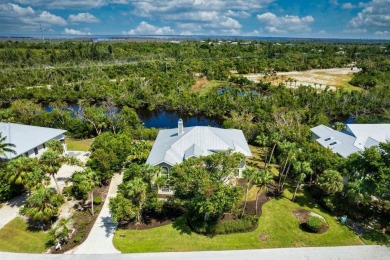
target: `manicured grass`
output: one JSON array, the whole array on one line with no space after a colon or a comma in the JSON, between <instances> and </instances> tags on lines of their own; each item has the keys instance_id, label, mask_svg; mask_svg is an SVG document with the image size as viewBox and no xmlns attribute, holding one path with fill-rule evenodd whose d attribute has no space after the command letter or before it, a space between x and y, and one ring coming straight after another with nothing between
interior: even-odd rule
<instances>
[{"instance_id":1,"label":"manicured grass","mask_svg":"<svg viewBox=\"0 0 390 260\"><path fill-rule=\"evenodd\" d=\"M94 139L87 139L81 140L71 139L67 138L65 141L67 146L67 149L70 151L89 151L91 147L93 140Z\"/></svg>"},{"instance_id":2,"label":"manicured grass","mask_svg":"<svg viewBox=\"0 0 390 260\"><path fill-rule=\"evenodd\" d=\"M285 197L278 199L273 199L265 204L263 208L263 214L260 218L258 228L253 232L213 236L215 237L209 237L196 234L190 231L181 218L172 224L147 230L117 230L113 240L115 247L123 253L138 252L184 251L221 250L246 249L290 247L315 246L331 246L354 245L363 244L359 238L347 227L339 224L335 219L324 211L306 194L302 192L297 196L297 203L290 202L291 193L286 190ZM329 229L326 233L320 234L313 234L301 230L298 220L293 216L292 211L297 208L301 208L309 210L322 215L329 224ZM260 241L259 235L268 236L267 241Z\"/></svg>"},{"instance_id":3,"label":"manicured grass","mask_svg":"<svg viewBox=\"0 0 390 260\"><path fill-rule=\"evenodd\" d=\"M47 232L39 231L33 231L28 229L28 226L23 219L19 218L15 218L0 230L0 251L12 252L25 253L42 253L46 251L46 247L45 244L48 238Z\"/></svg>"},{"instance_id":4,"label":"manicured grass","mask_svg":"<svg viewBox=\"0 0 390 260\"><path fill-rule=\"evenodd\" d=\"M266 148L258 147L253 145L249 145L249 147L252 153L252 157L247 158L247 166L249 166L255 168L263 168L265 164L264 162L265 156L265 152L267 152Z\"/></svg>"}]
</instances>

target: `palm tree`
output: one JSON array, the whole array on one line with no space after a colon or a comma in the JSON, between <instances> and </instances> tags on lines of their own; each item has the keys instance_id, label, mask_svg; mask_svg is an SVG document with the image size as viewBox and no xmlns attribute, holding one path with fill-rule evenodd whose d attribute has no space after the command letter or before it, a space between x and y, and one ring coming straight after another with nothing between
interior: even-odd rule
<instances>
[{"instance_id":1,"label":"palm tree","mask_svg":"<svg viewBox=\"0 0 390 260\"><path fill-rule=\"evenodd\" d=\"M43 171L52 177L55 183L57 190L58 193L61 194L61 191L58 184L56 179L55 176L56 175L63 164L67 163L71 165L82 165L82 163L74 157L70 157L62 156L56 152L51 150L47 150L49 151L44 152L40 158L39 160Z\"/></svg>"},{"instance_id":2,"label":"palm tree","mask_svg":"<svg viewBox=\"0 0 390 260\"><path fill-rule=\"evenodd\" d=\"M249 190L250 186L253 185L253 182L256 177L256 174L259 172L255 169L251 168L249 169L245 169L243 172L243 177L247 180L246 185L246 189L245 200L243 208L242 215L244 215L247 203Z\"/></svg>"},{"instance_id":3,"label":"palm tree","mask_svg":"<svg viewBox=\"0 0 390 260\"><path fill-rule=\"evenodd\" d=\"M3 138L2 133L0 133L0 156L8 157L6 153L9 153L16 154L15 150L14 150L10 147L17 147L14 144L10 143L6 143L6 136L4 136Z\"/></svg>"},{"instance_id":4,"label":"palm tree","mask_svg":"<svg viewBox=\"0 0 390 260\"><path fill-rule=\"evenodd\" d=\"M43 171L48 174L52 177L55 183L57 190L57 191L60 195L61 191L55 177L63 163L63 159L61 157L58 153L51 150L47 150L49 151L44 152L40 158L40 162L42 166Z\"/></svg>"},{"instance_id":5,"label":"palm tree","mask_svg":"<svg viewBox=\"0 0 390 260\"><path fill-rule=\"evenodd\" d=\"M83 185L85 189L85 190L90 192L91 204L91 210L92 210L91 214L94 215L94 207L93 200L94 202L93 192L95 187L100 184L101 181L98 175L93 171L89 168L87 168L86 167L85 172L83 175L84 177L81 185Z\"/></svg>"},{"instance_id":6,"label":"palm tree","mask_svg":"<svg viewBox=\"0 0 390 260\"><path fill-rule=\"evenodd\" d=\"M256 214L258 214L258 201L259 193L262 191L266 191L268 190L267 185L273 184L274 183L273 176L272 172L270 170L266 169L261 169L263 170L258 170L253 181L254 184L259 188L257 192L256 199Z\"/></svg>"},{"instance_id":7,"label":"palm tree","mask_svg":"<svg viewBox=\"0 0 390 260\"><path fill-rule=\"evenodd\" d=\"M269 136L269 140L272 144L273 142L273 145L270 156L268 162L268 164L266 161L265 167L266 169L268 165L270 165L272 158L273 154L277 144L281 138L281 136L277 133L272 133L270 137Z\"/></svg>"},{"instance_id":8,"label":"palm tree","mask_svg":"<svg viewBox=\"0 0 390 260\"><path fill-rule=\"evenodd\" d=\"M26 189L30 190L34 189L42 184L43 176L44 175L40 169L38 160L35 158L28 158L22 156L8 162L6 168L6 175L8 182L14 184L23 186Z\"/></svg>"},{"instance_id":9,"label":"palm tree","mask_svg":"<svg viewBox=\"0 0 390 260\"><path fill-rule=\"evenodd\" d=\"M20 214L29 216L33 220L42 221L46 223L50 221L52 217L57 215L59 208L62 204L64 200L63 196L55 193L54 189L50 188L40 188L30 196L28 198L25 205L20 209Z\"/></svg>"},{"instance_id":10,"label":"palm tree","mask_svg":"<svg viewBox=\"0 0 390 260\"><path fill-rule=\"evenodd\" d=\"M125 190L124 194L123 194L125 198L131 198L133 204L134 204L136 212L136 219L137 223L140 223L142 219L142 212L147 196L148 184L143 181L141 177L135 177L134 179L128 182L124 183L124 187L126 187L122 190Z\"/></svg>"},{"instance_id":11,"label":"palm tree","mask_svg":"<svg viewBox=\"0 0 390 260\"><path fill-rule=\"evenodd\" d=\"M343 182L343 178L339 172L334 170L326 170L319 176L318 181L320 187L325 193L329 194L333 194L343 190L344 183Z\"/></svg>"},{"instance_id":12,"label":"palm tree","mask_svg":"<svg viewBox=\"0 0 390 260\"><path fill-rule=\"evenodd\" d=\"M294 172L295 170L298 174L296 179L297 183L292 199L292 201L294 201L298 190L300 185L304 180L307 175L307 174L311 174L313 171L310 166L310 164L311 163L303 161L305 162L298 162L295 164L294 165Z\"/></svg>"}]
</instances>

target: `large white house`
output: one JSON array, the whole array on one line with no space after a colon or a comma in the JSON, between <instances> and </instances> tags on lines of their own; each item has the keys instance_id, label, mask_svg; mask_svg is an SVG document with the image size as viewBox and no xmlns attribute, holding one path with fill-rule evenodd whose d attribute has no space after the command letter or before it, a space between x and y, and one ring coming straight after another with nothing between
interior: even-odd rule
<instances>
[{"instance_id":1,"label":"large white house","mask_svg":"<svg viewBox=\"0 0 390 260\"><path fill-rule=\"evenodd\" d=\"M7 152L5 157L0 154L0 159L5 160L9 160L17 157L23 155L29 157L36 157L41 155L46 149L45 143L53 139L62 140L64 139L64 133L67 131L65 130L43 127L33 126L20 124L10 123L6 123L0 122L0 132L3 137L6 137L5 143L10 143L15 145L15 147L10 147L16 152L15 154Z\"/></svg>"},{"instance_id":2,"label":"large white house","mask_svg":"<svg viewBox=\"0 0 390 260\"><path fill-rule=\"evenodd\" d=\"M156 166L161 166L166 172L169 177L171 167L182 162L187 159L193 157L206 156L218 152L225 152L229 150L242 153L246 157L251 157L252 155L247 142L242 131L235 129L224 129L206 126L184 127L182 119L178 120L178 128L162 130L160 130L151 151L146 163ZM239 167L237 173L238 178L242 177L242 170L244 170L246 166L246 161L245 158Z\"/></svg>"},{"instance_id":3,"label":"large white house","mask_svg":"<svg viewBox=\"0 0 390 260\"><path fill-rule=\"evenodd\" d=\"M379 145L380 142L385 142L390 141L390 124L347 124L346 130L342 131L337 131L322 124L311 129L312 135L312 139L315 139L318 143L324 147L329 148L334 152L345 158L352 154L363 150L370 147Z\"/></svg>"}]
</instances>

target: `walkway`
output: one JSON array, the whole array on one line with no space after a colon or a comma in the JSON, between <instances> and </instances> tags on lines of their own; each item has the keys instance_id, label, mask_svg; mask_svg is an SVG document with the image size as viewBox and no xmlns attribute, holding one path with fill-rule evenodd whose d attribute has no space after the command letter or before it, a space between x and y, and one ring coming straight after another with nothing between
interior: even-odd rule
<instances>
[{"instance_id":1,"label":"walkway","mask_svg":"<svg viewBox=\"0 0 390 260\"><path fill-rule=\"evenodd\" d=\"M101 211L92 228L92 229L87 238L81 245L65 253L68 254L119 254L120 252L113 246L112 241L117 224L112 221L109 209L109 198L117 195L118 185L122 182L123 174L115 174L112 179L107 197Z\"/></svg>"},{"instance_id":2,"label":"walkway","mask_svg":"<svg viewBox=\"0 0 390 260\"><path fill-rule=\"evenodd\" d=\"M388 260L390 255L390 249L385 246L358 246L336 247L315 247L293 248L270 249L250 250L215 251L191 252L150 253L123 254L111 255L97 255L99 250L99 246L95 246L96 255L58 255L30 254L0 253L0 259L9 260L20 260L24 259L35 260L47 259L66 260L96 260L105 259L109 260L113 259L117 260L126 259L141 259L178 260L187 259L185 260L210 259L226 260L233 259L246 259L250 260L259 259L286 259L331 260L335 259L352 260L365 260L369 259L382 260Z\"/></svg>"},{"instance_id":3,"label":"walkway","mask_svg":"<svg viewBox=\"0 0 390 260\"><path fill-rule=\"evenodd\" d=\"M3 203L3 205L0 209L0 229L2 228L9 222L16 217L19 216L19 209L25 202L27 197L27 193L23 193L7 202Z\"/></svg>"}]
</instances>

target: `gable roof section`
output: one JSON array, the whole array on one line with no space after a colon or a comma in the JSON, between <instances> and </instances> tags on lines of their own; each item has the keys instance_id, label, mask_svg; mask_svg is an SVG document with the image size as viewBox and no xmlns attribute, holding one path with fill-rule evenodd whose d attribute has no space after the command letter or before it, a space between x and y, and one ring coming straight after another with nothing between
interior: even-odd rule
<instances>
[{"instance_id":1,"label":"gable roof section","mask_svg":"<svg viewBox=\"0 0 390 260\"><path fill-rule=\"evenodd\" d=\"M334 152L344 157L347 157L352 154L356 152L361 151L366 148L377 145L381 142L390 141L390 124L347 124L347 131L337 131L330 128L326 126L322 125L317 126L311 129L312 132L319 137L315 140L324 147L329 148Z\"/></svg>"},{"instance_id":2,"label":"gable roof section","mask_svg":"<svg viewBox=\"0 0 390 260\"><path fill-rule=\"evenodd\" d=\"M356 138L354 145L361 149L367 148L375 145L375 140L377 143L382 142L390 141L390 124L347 124L347 131L353 134Z\"/></svg>"},{"instance_id":3,"label":"gable roof section","mask_svg":"<svg viewBox=\"0 0 390 260\"><path fill-rule=\"evenodd\" d=\"M186 127L183 134L178 135L176 127L175 129L160 130L147 161L148 164L157 165L163 162L173 166L174 165L182 162L182 161L191 157L206 156L219 151L226 151L230 149L242 153L246 156L252 156L251 152L244 136L241 130L233 129L225 129L203 126L198 126L194 127Z\"/></svg>"},{"instance_id":4,"label":"gable roof section","mask_svg":"<svg viewBox=\"0 0 390 260\"><path fill-rule=\"evenodd\" d=\"M18 124L10 123L6 123L0 122L0 131L3 137L5 136L6 138L5 142L15 144L13 145L17 146L12 148L17 154L7 153L7 157L0 156L0 158L7 159L11 159L23 154L28 151L44 143L65 133L67 131L65 130L34 126Z\"/></svg>"}]
</instances>

